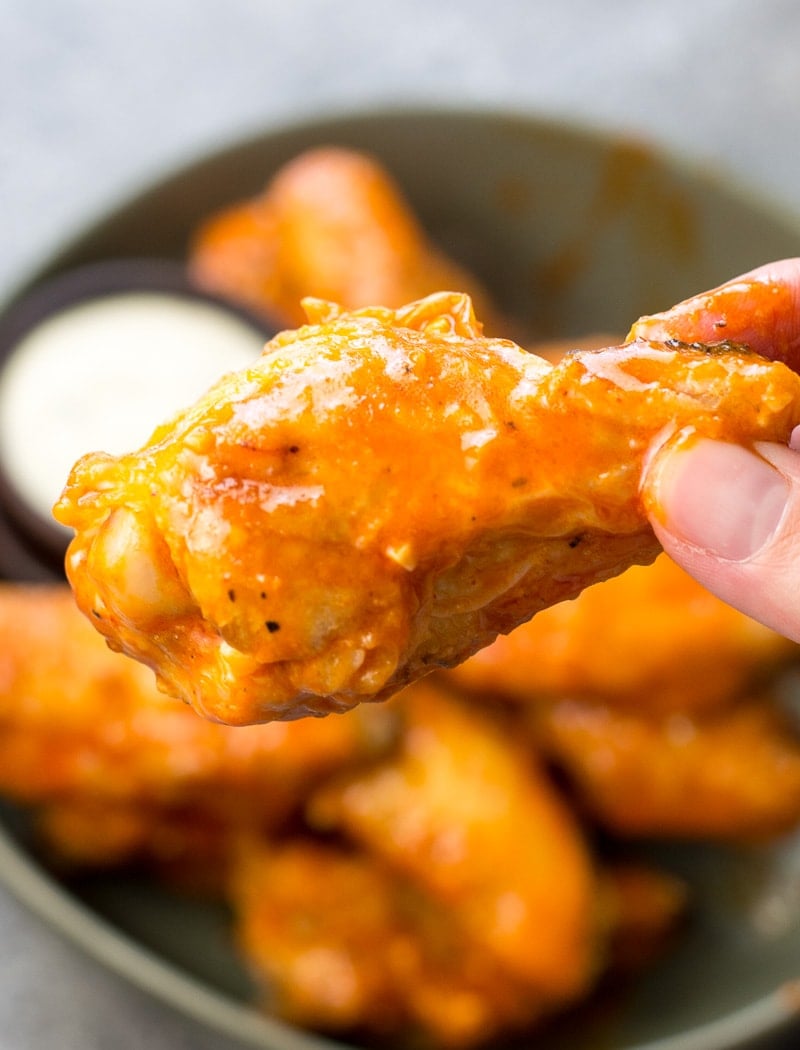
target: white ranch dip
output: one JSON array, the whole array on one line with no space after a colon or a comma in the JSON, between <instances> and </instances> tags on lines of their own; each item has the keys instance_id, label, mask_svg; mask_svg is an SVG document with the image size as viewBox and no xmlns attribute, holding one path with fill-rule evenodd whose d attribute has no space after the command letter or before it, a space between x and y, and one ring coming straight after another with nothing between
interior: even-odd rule
<instances>
[{"instance_id":1,"label":"white ranch dip","mask_svg":"<svg viewBox=\"0 0 800 1050\"><path fill-rule=\"evenodd\" d=\"M263 334L243 319L209 302L163 292L137 291L109 295L76 304L49 318L24 335L0 373L0 452L4 473L22 501L47 520L75 461L86 452L100 450L116 454L136 449L146 441L155 427L201 395L221 374L246 366L258 356L265 341Z\"/></svg>"}]
</instances>

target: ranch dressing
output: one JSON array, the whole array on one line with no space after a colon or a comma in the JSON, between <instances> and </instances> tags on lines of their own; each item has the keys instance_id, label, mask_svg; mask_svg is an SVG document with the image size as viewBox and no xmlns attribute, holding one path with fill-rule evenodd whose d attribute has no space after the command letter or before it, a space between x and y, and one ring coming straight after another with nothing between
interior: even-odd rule
<instances>
[{"instance_id":1,"label":"ranch dressing","mask_svg":"<svg viewBox=\"0 0 800 1050\"><path fill-rule=\"evenodd\" d=\"M191 402L224 373L253 363L264 343L264 334L235 314L202 299L154 291L137 291L113 294L78 303L45 320L24 335L0 372L0 457L5 476L22 502L43 518L51 520L51 508L59 496L74 462L87 451L102 451L117 454L136 449L146 441L155 427Z\"/></svg>"}]
</instances>

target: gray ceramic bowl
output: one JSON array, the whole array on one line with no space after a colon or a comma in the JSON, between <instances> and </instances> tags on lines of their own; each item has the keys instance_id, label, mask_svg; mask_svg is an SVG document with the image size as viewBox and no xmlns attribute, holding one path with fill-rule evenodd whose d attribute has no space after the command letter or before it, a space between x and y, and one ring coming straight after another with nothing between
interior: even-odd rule
<instances>
[{"instance_id":1,"label":"gray ceramic bowl","mask_svg":"<svg viewBox=\"0 0 800 1050\"><path fill-rule=\"evenodd\" d=\"M800 252L800 225L686 166L635 145L525 117L489 113L383 112L273 131L218 153L164 179L106 216L27 281L21 292L62 270L109 258L158 255L181 258L198 219L219 206L256 192L280 165L309 146L335 143L368 150L382 159L400 183L433 236L483 277L503 306L543 336L575 336L588 331L624 332L638 315L664 307L762 262ZM790 1022L800 1003L800 842L790 840L771 849L734 852L702 847L659 847L658 861L691 879L698 903L691 927L676 949L620 999L589 1008L534 1043L545 1050L732 1050L776 1034ZM173 897L141 881L95 877L64 887L47 875L29 847L25 820L7 808L0 838L0 875L32 907L117 971L193 1016L252 1045L278 1050L304 1050L335 1045L274 1023L248 1006L248 981L229 943L225 913Z\"/></svg>"}]
</instances>

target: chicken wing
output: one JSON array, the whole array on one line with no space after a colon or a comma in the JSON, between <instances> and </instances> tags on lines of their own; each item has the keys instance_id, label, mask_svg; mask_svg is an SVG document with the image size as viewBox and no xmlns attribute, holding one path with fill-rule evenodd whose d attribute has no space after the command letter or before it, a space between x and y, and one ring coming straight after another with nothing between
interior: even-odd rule
<instances>
[{"instance_id":1,"label":"chicken wing","mask_svg":"<svg viewBox=\"0 0 800 1050\"><path fill-rule=\"evenodd\" d=\"M376 307L346 314L330 304L309 303L311 325L279 335L251 368L225 377L194 405L157 430L143 450L116 458L94 453L77 463L55 514L76 532L66 566L81 607L110 643L154 668L163 688L223 723L247 723L348 709L362 700L384 698L436 666L452 666L538 611L636 563L652 561L659 549L638 496L644 458L654 440L693 432L741 443L786 439L800 417L800 376L740 349L638 343L569 355L555 367L503 340L483 338L468 297L444 292L395 311Z\"/></svg>"},{"instance_id":2,"label":"chicken wing","mask_svg":"<svg viewBox=\"0 0 800 1050\"><path fill-rule=\"evenodd\" d=\"M211 815L192 806L180 807L147 804L137 800L113 800L86 791L66 797L59 797L36 806L32 814L37 846L48 867L65 877L71 877L78 871L111 871L119 869L147 873L178 892L220 900L226 896L230 870L245 836L251 836L255 828L247 821L239 821L233 812ZM266 849L274 829L260 826L258 830Z\"/></svg>"},{"instance_id":3,"label":"chicken wing","mask_svg":"<svg viewBox=\"0 0 800 1050\"><path fill-rule=\"evenodd\" d=\"M296 326L306 319L300 302L307 295L330 300L349 310L378 304L395 308L444 288L470 293L490 331L501 331L486 293L476 278L433 246L391 177L372 157L348 149L325 147L303 153L280 170L261 195L211 216L200 228L191 247L190 270L198 284L264 314L267 320L281 326Z\"/></svg>"},{"instance_id":4,"label":"chicken wing","mask_svg":"<svg viewBox=\"0 0 800 1050\"><path fill-rule=\"evenodd\" d=\"M515 1035L546 1018L558 1004L519 982L461 928L458 916L372 856L302 839L271 846L250 843L240 851L233 868L231 901L239 946L270 1011L294 1023L326 1032L393 1040L401 1036L401 1045L464 1048ZM677 879L641 865L615 865L602 873L602 887L593 904L604 914L607 965L616 973L634 974L661 954L686 910L686 886Z\"/></svg>"},{"instance_id":5,"label":"chicken wing","mask_svg":"<svg viewBox=\"0 0 800 1050\"><path fill-rule=\"evenodd\" d=\"M270 1010L294 1023L326 1031L386 1038L404 1036L407 1044L465 1048L532 1022L548 1004L518 983L463 933L454 917L372 857L309 841L298 840L265 849L257 844L242 852L234 867L232 898L239 943Z\"/></svg>"},{"instance_id":6,"label":"chicken wing","mask_svg":"<svg viewBox=\"0 0 800 1050\"><path fill-rule=\"evenodd\" d=\"M621 575L585 590L575 600L550 607L448 673L455 682L471 691L526 703L539 699L577 696L651 713L699 712L722 707L760 678L774 672L798 652L795 644L718 600L666 556L661 554L651 566L634 566Z\"/></svg>"},{"instance_id":7,"label":"chicken wing","mask_svg":"<svg viewBox=\"0 0 800 1050\"><path fill-rule=\"evenodd\" d=\"M757 697L703 718L678 714L654 719L589 702L563 700L532 711L539 745L568 772L588 813L608 828L625 836L664 836L740 841L768 840L800 824L800 740L787 718L765 697Z\"/></svg>"},{"instance_id":8,"label":"chicken wing","mask_svg":"<svg viewBox=\"0 0 800 1050\"><path fill-rule=\"evenodd\" d=\"M224 727L201 718L190 708L158 692L147 669L110 651L76 608L70 590L64 585L38 587L4 584L0 586L0 791L19 802L63 805L59 827L80 828L72 853L98 856L105 842L110 855L123 856L122 842L131 842L131 855L148 850L147 828L161 853L168 851L161 828L194 822L212 834L214 827L278 828L295 812L320 779L334 771L378 754L391 742L393 716L388 708L357 711L345 718L237 728ZM107 821L80 820L88 805L106 813Z\"/></svg>"},{"instance_id":9,"label":"chicken wing","mask_svg":"<svg viewBox=\"0 0 800 1050\"><path fill-rule=\"evenodd\" d=\"M483 714L460 703L429 680L415 684L399 698L406 721L399 751L369 769L324 784L308 805L308 817L314 827L339 830L413 880L457 918L470 937L511 974L552 1001L567 1000L585 990L598 965L599 932L595 926L594 897L597 890L596 873L580 828L540 767L531 748L521 745Z\"/></svg>"}]
</instances>

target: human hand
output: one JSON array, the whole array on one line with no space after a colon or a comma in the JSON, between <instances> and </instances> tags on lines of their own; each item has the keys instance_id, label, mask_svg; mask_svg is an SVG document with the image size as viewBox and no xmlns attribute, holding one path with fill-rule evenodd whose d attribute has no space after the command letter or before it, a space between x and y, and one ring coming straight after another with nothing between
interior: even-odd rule
<instances>
[{"instance_id":1,"label":"human hand","mask_svg":"<svg viewBox=\"0 0 800 1050\"><path fill-rule=\"evenodd\" d=\"M717 596L763 623L800 643L800 430L796 428L788 447L760 442L753 451L707 439L669 442L654 452L643 479L643 498L657 536L670 556ZM800 259L789 259L764 266L658 316L641 320L632 328L631 337L670 338L708 343L724 340L745 343L764 356L783 361L800 373Z\"/></svg>"}]
</instances>

